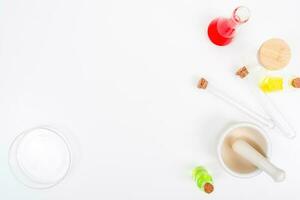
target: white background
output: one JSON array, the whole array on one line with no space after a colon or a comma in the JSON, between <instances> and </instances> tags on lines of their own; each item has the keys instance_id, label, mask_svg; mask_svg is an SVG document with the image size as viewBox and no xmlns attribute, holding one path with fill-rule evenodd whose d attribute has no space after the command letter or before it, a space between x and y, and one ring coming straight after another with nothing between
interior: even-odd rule
<instances>
[{"instance_id":1,"label":"white background","mask_svg":"<svg viewBox=\"0 0 300 200\"><path fill-rule=\"evenodd\" d=\"M269 132L273 146L272 161L287 172L287 180L282 183L274 183L265 173L251 179L237 179L225 173L218 163L215 150L218 136L228 124L239 121L252 121L242 114L207 93L196 89L197 78L203 76L236 98L257 110L261 110L256 98L249 92L249 88L234 76L234 71L243 64L256 65L256 52L262 42L272 37L281 37L289 43L292 49L293 56L289 66L279 73L288 79L293 76L300 75L300 56L299 0L273 1L184 0L10 0L0 0L0 182L0 200L68 200L98 199L113 200L121 199L136 200L171 199L175 200L190 199L244 200L257 199L297 199L300 195L299 187L300 181L300 138L289 140L275 133ZM13 139L24 130L43 124L52 125L65 130L75 145L73 150L75 158L73 169L67 178L54 188L47 190L35 190L27 188L15 180L7 165L8 149ZM252 14L250 21L241 28L234 42L226 47L218 47L211 44L207 37L206 30L208 24L216 15L229 16L233 9L240 4L250 7ZM271 96L298 132L300 132L299 115L300 91L288 90ZM214 176L215 192L207 196L197 188L191 177L191 169L200 164L206 166Z\"/></svg>"}]
</instances>

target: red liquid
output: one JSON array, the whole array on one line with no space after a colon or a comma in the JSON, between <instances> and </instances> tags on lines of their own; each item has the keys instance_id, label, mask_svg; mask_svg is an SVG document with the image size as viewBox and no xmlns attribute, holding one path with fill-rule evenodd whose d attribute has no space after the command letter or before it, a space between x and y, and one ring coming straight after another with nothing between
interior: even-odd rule
<instances>
[{"instance_id":1,"label":"red liquid","mask_svg":"<svg viewBox=\"0 0 300 200\"><path fill-rule=\"evenodd\" d=\"M210 24L208 28L208 35L211 41L215 44L220 46L224 46L230 43L234 37L235 30L236 24L230 19L220 18L216 18L218 19L214 19Z\"/></svg>"}]
</instances>

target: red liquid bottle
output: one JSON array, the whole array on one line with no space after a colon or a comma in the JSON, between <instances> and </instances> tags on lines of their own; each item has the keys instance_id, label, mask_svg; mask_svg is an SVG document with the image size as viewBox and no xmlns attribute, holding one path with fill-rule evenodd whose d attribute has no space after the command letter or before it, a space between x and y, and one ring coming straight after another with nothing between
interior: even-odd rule
<instances>
[{"instance_id":1,"label":"red liquid bottle","mask_svg":"<svg viewBox=\"0 0 300 200\"><path fill-rule=\"evenodd\" d=\"M215 44L220 46L224 46L230 43L233 39L235 35L237 27L242 24L248 21L250 16L250 12L248 8L243 6L239 6L241 7L236 8L233 13L231 18L226 18L220 17L215 19L209 24L208 31L208 35L211 41Z\"/></svg>"}]
</instances>

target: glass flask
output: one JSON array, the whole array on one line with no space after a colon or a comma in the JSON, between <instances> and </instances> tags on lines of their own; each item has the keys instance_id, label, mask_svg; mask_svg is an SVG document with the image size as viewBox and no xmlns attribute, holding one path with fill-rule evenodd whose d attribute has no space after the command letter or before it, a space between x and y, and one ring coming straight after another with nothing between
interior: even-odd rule
<instances>
[{"instance_id":1,"label":"glass flask","mask_svg":"<svg viewBox=\"0 0 300 200\"><path fill-rule=\"evenodd\" d=\"M208 31L208 35L211 41L215 44L220 46L224 46L227 45L232 42L232 41L235 36L237 28L242 24L246 23L249 20L250 16L250 11L247 7L243 6L239 6L241 7L238 7L234 10L232 15L231 18L227 18L221 17L216 18L209 24Z\"/></svg>"}]
</instances>

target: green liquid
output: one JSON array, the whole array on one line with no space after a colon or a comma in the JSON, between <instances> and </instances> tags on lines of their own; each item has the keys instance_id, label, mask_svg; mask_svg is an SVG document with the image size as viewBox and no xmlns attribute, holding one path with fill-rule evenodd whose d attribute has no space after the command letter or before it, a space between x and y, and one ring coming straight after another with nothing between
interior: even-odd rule
<instances>
[{"instance_id":1,"label":"green liquid","mask_svg":"<svg viewBox=\"0 0 300 200\"><path fill-rule=\"evenodd\" d=\"M192 174L193 178L195 181L198 187L202 190L204 190L204 187L206 183L208 183L213 184L213 180L212 177L207 171L204 167L199 167L201 166L194 168Z\"/></svg>"}]
</instances>

